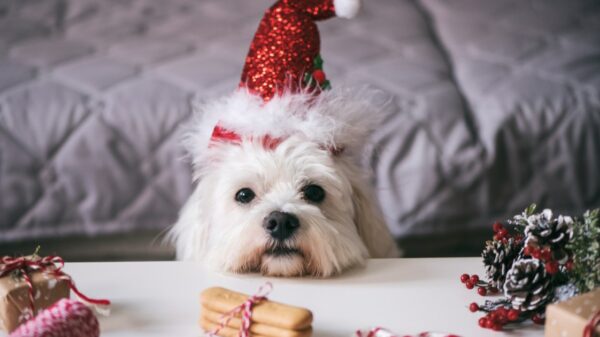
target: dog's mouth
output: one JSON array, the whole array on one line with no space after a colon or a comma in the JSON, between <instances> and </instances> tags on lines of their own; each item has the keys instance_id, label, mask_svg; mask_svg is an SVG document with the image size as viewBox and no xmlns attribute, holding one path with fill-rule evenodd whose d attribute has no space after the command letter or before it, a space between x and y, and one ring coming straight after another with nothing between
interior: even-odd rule
<instances>
[{"instance_id":1,"label":"dog's mouth","mask_svg":"<svg viewBox=\"0 0 600 337\"><path fill-rule=\"evenodd\" d=\"M285 277L300 276L306 273L306 264L307 262L304 254L301 249L297 248L290 243L285 244L279 243L275 243L267 248L262 255L259 267L262 274L272 276L281 276Z\"/></svg>"},{"instance_id":2,"label":"dog's mouth","mask_svg":"<svg viewBox=\"0 0 600 337\"><path fill-rule=\"evenodd\" d=\"M265 251L265 255L267 255L277 257L283 257L296 255L303 256L303 254L299 249L295 248L288 247L282 246L276 246L269 248Z\"/></svg>"}]
</instances>

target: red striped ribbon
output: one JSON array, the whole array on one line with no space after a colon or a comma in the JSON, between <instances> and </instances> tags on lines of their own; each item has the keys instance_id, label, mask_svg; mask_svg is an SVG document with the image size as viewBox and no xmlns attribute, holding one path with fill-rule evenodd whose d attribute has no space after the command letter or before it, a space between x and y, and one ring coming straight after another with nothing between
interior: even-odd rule
<instances>
[{"instance_id":1,"label":"red striped ribbon","mask_svg":"<svg viewBox=\"0 0 600 337\"><path fill-rule=\"evenodd\" d=\"M71 290L84 302L92 305L105 306L110 305L110 301L105 299L96 299L90 298L79 291L71 277L63 272L64 260L58 256L48 256L40 258L25 257L13 258L9 256L0 258L0 278L14 272L19 272L24 281L27 285L28 289L29 304L31 311L31 318L35 315L34 286L29 274L31 272L39 271L53 276L58 279L67 281Z\"/></svg>"},{"instance_id":2,"label":"red striped ribbon","mask_svg":"<svg viewBox=\"0 0 600 337\"><path fill-rule=\"evenodd\" d=\"M242 141L243 137L239 134L233 131L227 129L217 124L213 129L209 145L209 147L213 146L216 143L228 143L235 144L239 145ZM260 138L262 145L265 149L273 150L277 148L285 139L280 137L274 137L268 134L261 137ZM334 146L332 145L328 147L323 147L323 149L328 151L334 156L338 156L344 152L345 148L342 146Z\"/></svg>"},{"instance_id":3,"label":"red striped ribbon","mask_svg":"<svg viewBox=\"0 0 600 337\"><path fill-rule=\"evenodd\" d=\"M267 299L267 295L271 292L273 285L269 282L267 282L259 288L256 294L251 296L243 303L222 316L219 324L216 328L209 332L209 336L214 336L229 323L229 321L239 313L241 313L242 324L241 324L238 336L241 337L249 337L250 335L249 329L251 324L252 311L252 307L262 301Z\"/></svg>"}]
</instances>

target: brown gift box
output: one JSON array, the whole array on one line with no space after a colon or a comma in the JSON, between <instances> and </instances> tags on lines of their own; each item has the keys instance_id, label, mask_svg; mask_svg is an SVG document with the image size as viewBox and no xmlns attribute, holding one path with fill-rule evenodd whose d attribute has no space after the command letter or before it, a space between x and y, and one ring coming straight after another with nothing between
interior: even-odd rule
<instances>
[{"instance_id":1,"label":"brown gift box","mask_svg":"<svg viewBox=\"0 0 600 337\"><path fill-rule=\"evenodd\" d=\"M572 298L566 301L555 304L548 305L546 309L545 337L582 337L586 326L593 316L597 314L600 310L600 288L595 290ZM595 333L600 336L600 327L595 327Z\"/></svg>"},{"instance_id":2,"label":"brown gift box","mask_svg":"<svg viewBox=\"0 0 600 337\"><path fill-rule=\"evenodd\" d=\"M30 313L29 292L27 284L22 277L15 277L13 272L8 275L0 278L0 330L11 332L27 319L28 313ZM63 279L59 279L50 274L41 272L30 272L29 275L33 284L34 294L34 305L36 313L50 306L60 299L70 297L70 291L69 282Z\"/></svg>"}]
</instances>

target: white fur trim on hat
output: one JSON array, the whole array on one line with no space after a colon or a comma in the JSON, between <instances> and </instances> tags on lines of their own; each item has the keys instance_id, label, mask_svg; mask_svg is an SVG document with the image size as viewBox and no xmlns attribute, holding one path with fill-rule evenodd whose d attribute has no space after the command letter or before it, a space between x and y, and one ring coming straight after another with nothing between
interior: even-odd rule
<instances>
[{"instance_id":1,"label":"white fur trim on hat","mask_svg":"<svg viewBox=\"0 0 600 337\"><path fill-rule=\"evenodd\" d=\"M260 96L253 94L242 88L227 96L196 105L193 118L184 133L184 145L197 169L210 162L209 145L214 126L218 123L221 127L234 132L245 138L268 136L275 138L283 138L293 135L299 135L326 148L344 148L344 154L355 155L360 153L371 131L379 124L391 102L390 96L380 90L368 88L354 89L339 87L331 90L326 90L315 96L307 92L281 94L264 103Z\"/></svg>"},{"instance_id":2,"label":"white fur trim on hat","mask_svg":"<svg viewBox=\"0 0 600 337\"><path fill-rule=\"evenodd\" d=\"M339 17L347 18L351 18L355 17L360 9L361 5L361 0L334 0L334 6L336 14Z\"/></svg>"}]
</instances>

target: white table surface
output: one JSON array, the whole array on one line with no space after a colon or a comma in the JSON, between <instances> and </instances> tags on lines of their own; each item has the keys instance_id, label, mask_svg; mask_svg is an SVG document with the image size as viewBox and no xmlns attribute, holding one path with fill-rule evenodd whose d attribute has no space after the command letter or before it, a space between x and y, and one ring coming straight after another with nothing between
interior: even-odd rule
<instances>
[{"instance_id":1,"label":"white table surface","mask_svg":"<svg viewBox=\"0 0 600 337\"><path fill-rule=\"evenodd\" d=\"M204 288L216 285L247 293L253 293L268 279L275 287L268 297L273 300L308 308L314 312L313 337L349 337L355 329L376 326L386 327L399 334L416 334L423 331L440 331L453 333L465 337L508 336L543 337L543 327L531 325L519 330L501 333L480 328L476 323L481 314L468 312L468 304L473 301L483 302L483 298L474 291L467 291L458 279L462 273L482 273L481 259L477 258L435 258L431 259L371 259L366 266L349 271L336 278L322 279L296 278L292 279L268 278L257 275L224 275L205 270L196 264L185 262L67 263L65 269L74 278L80 290L89 296L110 299L113 303L111 316L100 319L103 337L171 336L175 337L202 336L198 323L200 307L199 294Z\"/></svg>"}]
</instances>

